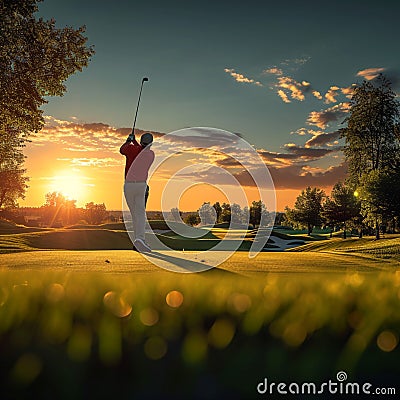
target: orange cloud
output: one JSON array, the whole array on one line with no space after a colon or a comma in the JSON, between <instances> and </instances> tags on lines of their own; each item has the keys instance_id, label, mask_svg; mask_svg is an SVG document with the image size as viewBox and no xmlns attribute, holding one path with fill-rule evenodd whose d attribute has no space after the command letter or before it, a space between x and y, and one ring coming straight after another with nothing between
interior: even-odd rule
<instances>
[{"instance_id":1,"label":"orange cloud","mask_svg":"<svg viewBox=\"0 0 400 400\"><path fill-rule=\"evenodd\" d=\"M312 93L314 96L315 97L320 100L322 100L322 96L320 92L316 90L313 90Z\"/></svg>"},{"instance_id":2,"label":"orange cloud","mask_svg":"<svg viewBox=\"0 0 400 400\"><path fill-rule=\"evenodd\" d=\"M379 74L386 70L386 68L380 67L376 68L369 68L359 71L356 75L356 76L360 76L367 80L372 80L376 78Z\"/></svg>"},{"instance_id":3,"label":"orange cloud","mask_svg":"<svg viewBox=\"0 0 400 400\"><path fill-rule=\"evenodd\" d=\"M324 130L331 122L335 122L344 117L348 112L350 107L350 103L340 103L336 105L320 112L314 111L311 112L308 117L307 122L310 125L314 125Z\"/></svg>"},{"instance_id":4,"label":"orange cloud","mask_svg":"<svg viewBox=\"0 0 400 400\"><path fill-rule=\"evenodd\" d=\"M306 84L300 83L288 76L283 76L278 78L278 83L275 85L281 90L285 90L290 93L290 97L294 99L299 101L303 101L305 98L304 93L304 89L308 87L307 81Z\"/></svg>"},{"instance_id":5,"label":"orange cloud","mask_svg":"<svg viewBox=\"0 0 400 400\"><path fill-rule=\"evenodd\" d=\"M274 183L275 189L279 190L290 189L303 189L308 186L327 187L334 185L337 181L342 180L346 177L347 171L347 166L344 162L336 166L332 166L326 169L314 169L306 165L293 165L281 167L269 166L269 171ZM235 175L236 179L244 186L250 187L254 186L254 181L247 171L241 171Z\"/></svg>"},{"instance_id":6,"label":"orange cloud","mask_svg":"<svg viewBox=\"0 0 400 400\"><path fill-rule=\"evenodd\" d=\"M351 98L354 93L354 89L356 85L357 84L352 84L352 85L346 88L341 88L342 93L348 98Z\"/></svg>"},{"instance_id":7,"label":"orange cloud","mask_svg":"<svg viewBox=\"0 0 400 400\"><path fill-rule=\"evenodd\" d=\"M278 94L285 103L291 103L291 102L288 97L287 95L283 90L279 89L277 92Z\"/></svg>"},{"instance_id":8,"label":"orange cloud","mask_svg":"<svg viewBox=\"0 0 400 400\"><path fill-rule=\"evenodd\" d=\"M281 75L283 75L283 73L282 69L281 69L277 67L274 67L266 69L262 72L267 73L280 76Z\"/></svg>"},{"instance_id":9,"label":"orange cloud","mask_svg":"<svg viewBox=\"0 0 400 400\"><path fill-rule=\"evenodd\" d=\"M331 143L336 144L335 142L340 138L340 132L338 131L332 131L334 132L326 133L322 132L318 134L315 135L305 143L305 147L307 148L314 147L320 147L326 145L330 145Z\"/></svg>"},{"instance_id":10,"label":"orange cloud","mask_svg":"<svg viewBox=\"0 0 400 400\"><path fill-rule=\"evenodd\" d=\"M236 70L232 69L225 68L224 70L225 72L230 74L235 80L236 81L242 83L249 83L253 84L257 86L263 86L262 83L253 79L245 77L244 75L236 72L234 71Z\"/></svg>"},{"instance_id":11,"label":"orange cloud","mask_svg":"<svg viewBox=\"0 0 400 400\"><path fill-rule=\"evenodd\" d=\"M340 88L337 86L331 86L324 96L325 97L325 101L323 101L327 104L331 103L335 103L337 101L336 98L339 94Z\"/></svg>"}]
</instances>

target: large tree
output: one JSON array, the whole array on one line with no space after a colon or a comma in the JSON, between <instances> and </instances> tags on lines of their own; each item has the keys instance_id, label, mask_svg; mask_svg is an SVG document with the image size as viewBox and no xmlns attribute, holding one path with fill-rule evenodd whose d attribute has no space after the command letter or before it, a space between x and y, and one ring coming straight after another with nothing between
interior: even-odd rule
<instances>
[{"instance_id":1,"label":"large tree","mask_svg":"<svg viewBox=\"0 0 400 400\"><path fill-rule=\"evenodd\" d=\"M46 97L51 96L61 96L66 90L65 81L72 74L87 66L90 58L94 53L93 48L86 45L87 39L84 35L85 27L75 29L71 27L57 28L54 20L47 21L36 16L39 0L0 0L0 154L0 174L6 176L11 180L8 186L2 186L3 191L2 195L10 202L23 195L26 187L23 175L24 171L22 167L23 159L21 146L27 139L30 132L36 132L41 129L44 123L41 106L47 102Z\"/></svg>"},{"instance_id":2,"label":"large tree","mask_svg":"<svg viewBox=\"0 0 400 400\"><path fill-rule=\"evenodd\" d=\"M399 118L399 103L396 99L396 95L392 89L390 81L381 74L372 81L363 81L361 85L356 86L350 103L349 115L346 119L347 127L340 130L345 140L344 151L348 165L350 182L357 185L362 175L371 171L394 167L399 157L400 145L397 133Z\"/></svg>"},{"instance_id":3,"label":"large tree","mask_svg":"<svg viewBox=\"0 0 400 400\"><path fill-rule=\"evenodd\" d=\"M380 238L379 226L389 221L393 221L397 218L400 218L400 171L396 172L384 170L382 171L375 170L363 175L360 182L360 187L356 192L357 197L361 203L361 212L366 219L367 223L375 228L375 232L376 240Z\"/></svg>"},{"instance_id":4,"label":"large tree","mask_svg":"<svg viewBox=\"0 0 400 400\"><path fill-rule=\"evenodd\" d=\"M344 231L344 239L346 239L346 223L355 218L360 214L360 203L354 195L354 190L351 186L343 184L342 182L338 182L333 188L330 196L326 200L323 207L322 216L330 225L342 224Z\"/></svg>"},{"instance_id":5,"label":"large tree","mask_svg":"<svg viewBox=\"0 0 400 400\"><path fill-rule=\"evenodd\" d=\"M24 176L25 170L21 167L24 160L24 156L22 152L23 140L20 139L10 131L0 131L0 180L1 184L0 189L0 208L15 207L17 198L24 197L24 193L27 186L25 182L29 179Z\"/></svg>"},{"instance_id":6,"label":"large tree","mask_svg":"<svg viewBox=\"0 0 400 400\"><path fill-rule=\"evenodd\" d=\"M323 208L322 203L325 197L325 193L322 189L308 187L297 197L293 210L286 206L286 218L290 221L300 225L307 227L308 235L312 234L313 227L321 225L322 221L321 214Z\"/></svg>"},{"instance_id":7,"label":"large tree","mask_svg":"<svg viewBox=\"0 0 400 400\"><path fill-rule=\"evenodd\" d=\"M253 226L253 228L256 228L256 226L261 226L262 221L266 226L270 221L270 216L266 206L261 200L257 201L253 201L251 206L250 207L249 211L250 215L249 221Z\"/></svg>"}]
</instances>

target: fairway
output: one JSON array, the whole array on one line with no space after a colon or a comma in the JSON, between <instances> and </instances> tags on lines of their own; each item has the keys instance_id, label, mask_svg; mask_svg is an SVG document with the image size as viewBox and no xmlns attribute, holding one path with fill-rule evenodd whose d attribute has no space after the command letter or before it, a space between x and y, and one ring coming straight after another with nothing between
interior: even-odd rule
<instances>
[{"instance_id":1,"label":"fairway","mask_svg":"<svg viewBox=\"0 0 400 400\"><path fill-rule=\"evenodd\" d=\"M331 273L392 271L400 265L397 261L382 260L367 256L349 253L341 254L330 252L266 252L258 254L255 258L249 259L248 254L243 252L237 252L215 270L227 271L246 276L265 273ZM57 270L85 272L123 273L160 273L164 271L136 252L125 250L73 251L66 251L47 251L20 252L12 254L0 254L0 268L12 270L19 270L23 269L47 271ZM154 252L154 254L161 254L165 256L168 264L176 263L176 251L170 262L168 252ZM185 259L185 253L181 252L180 258Z\"/></svg>"}]
</instances>

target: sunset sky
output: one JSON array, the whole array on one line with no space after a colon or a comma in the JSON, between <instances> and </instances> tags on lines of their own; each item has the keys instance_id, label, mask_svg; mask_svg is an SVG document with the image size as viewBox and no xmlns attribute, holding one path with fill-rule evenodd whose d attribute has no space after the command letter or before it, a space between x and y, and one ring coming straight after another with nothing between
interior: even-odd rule
<instances>
[{"instance_id":1,"label":"sunset sky","mask_svg":"<svg viewBox=\"0 0 400 400\"><path fill-rule=\"evenodd\" d=\"M383 72L392 80L395 90L399 90L400 61L397 50L400 37L398 26L400 3L388 0L379 2L371 1L300 2L296 1L139 1L45 0L40 6L39 15L47 19L55 18L59 27L86 25L89 43L94 45L96 53L88 68L67 80L67 92L62 98L51 98L43 109L47 124L41 132L31 137L32 141L26 148L27 175L31 177L25 201L20 202L21 206L41 206L48 191L60 191L83 207L86 202L105 203L108 209L121 209L124 157L119 154L119 148L127 135L133 120L141 78L148 75L150 81L145 84L137 125L140 130L157 132L156 138L166 153L168 143L162 135L187 127L214 127L237 134L252 145L268 167L276 188L277 210L283 210L286 204L292 207L297 194L308 185L321 187L329 191L334 183L345 177L346 169L343 163L342 144L337 131L347 114L349 98L354 84ZM183 196L179 207L184 210L195 210L205 201L226 200L220 191L197 185ZM210 151L202 151L201 160L206 163L240 173L229 157L238 153L236 148L220 155L218 145ZM159 209L162 184L167 180L168 174L159 172L152 184L148 210ZM250 201L257 199L257 192L242 182L247 187ZM203 175L212 175L212 169L203 170ZM169 143L172 149L182 144Z\"/></svg>"}]
</instances>

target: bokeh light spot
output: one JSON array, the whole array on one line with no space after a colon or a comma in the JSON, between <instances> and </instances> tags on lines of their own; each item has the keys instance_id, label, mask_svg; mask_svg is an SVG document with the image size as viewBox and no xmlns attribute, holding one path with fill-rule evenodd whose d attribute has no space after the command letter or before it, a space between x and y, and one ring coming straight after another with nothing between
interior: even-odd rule
<instances>
[{"instance_id":1,"label":"bokeh light spot","mask_svg":"<svg viewBox=\"0 0 400 400\"><path fill-rule=\"evenodd\" d=\"M115 292L109 291L104 295L103 302L106 307L116 316L120 318L126 317L130 315L132 311L131 305L127 303L124 299Z\"/></svg>"},{"instance_id":2,"label":"bokeh light spot","mask_svg":"<svg viewBox=\"0 0 400 400\"><path fill-rule=\"evenodd\" d=\"M377 339L377 344L378 346L382 351L389 352L393 351L397 346L398 344L398 336L394 332L386 330L380 333Z\"/></svg>"},{"instance_id":3,"label":"bokeh light spot","mask_svg":"<svg viewBox=\"0 0 400 400\"><path fill-rule=\"evenodd\" d=\"M182 355L184 359L187 363L193 364L201 362L205 357L207 353L207 347L208 349L207 341L203 334L199 332L190 332L186 337L184 341L182 351Z\"/></svg>"},{"instance_id":4,"label":"bokeh light spot","mask_svg":"<svg viewBox=\"0 0 400 400\"><path fill-rule=\"evenodd\" d=\"M155 309L151 308L147 308L141 311L139 316L141 321L143 325L148 326L152 326L156 324L158 322L159 318L158 312Z\"/></svg>"},{"instance_id":5,"label":"bokeh light spot","mask_svg":"<svg viewBox=\"0 0 400 400\"><path fill-rule=\"evenodd\" d=\"M283 338L284 340L289 346L296 347L302 344L304 341L306 337L307 333L304 327L301 325L297 323L290 323L285 329L283 333Z\"/></svg>"},{"instance_id":6,"label":"bokeh light spot","mask_svg":"<svg viewBox=\"0 0 400 400\"><path fill-rule=\"evenodd\" d=\"M246 294L238 293L234 293L232 294L231 294L228 300L230 304L234 309L236 311L239 313L242 313L248 310L251 306L251 298Z\"/></svg>"},{"instance_id":7,"label":"bokeh light spot","mask_svg":"<svg viewBox=\"0 0 400 400\"><path fill-rule=\"evenodd\" d=\"M233 323L229 320L225 319L218 319L212 326L208 334L208 340L210 344L217 348L223 348L227 347L232 340L235 332L235 327Z\"/></svg>"},{"instance_id":8,"label":"bokeh light spot","mask_svg":"<svg viewBox=\"0 0 400 400\"><path fill-rule=\"evenodd\" d=\"M167 351L167 344L165 340L161 337L157 336L152 337L148 338L144 345L144 351L146 355L149 359L156 360L158 360L165 356L165 355Z\"/></svg>"},{"instance_id":9,"label":"bokeh light spot","mask_svg":"<svg viewBox=\"0 0 400 400\"><path fill-rule=\"evenodd\" d=\"M17 361L12 370L11 375L14 381L20 384L25 385L31 384L38 376L42 369L42 363L38 356L34 354L28 353L22 355Z\"/></svg>"},{"instance_id":10,"label":"bokeh light spot","mask_svg":"<svg viewBox=\"0 0 400 400\"><path fill-rule=\"evenodd\" d=\"M63 285L62 285L58 283L53 283L48 286L46 293L46 297L49 302L51 302L55 303L60 301L64 298L65 292Z\"/></svg>"},{"instance_id":11,"label":"bokeh light spot","mask_svg":"<svg viewBox=\"0 0 400 400\"><path fill-rule=\"evenodd\" d=\"M71 360L79 362L83 362L87 360L90 356L92 341L92 336L90 331L88 327L78 325L74 329L73 333L69 339L67 348L67 352Z\"/></svg>"},{"instance_id":12,"label":"bokeh light spot","mask_svg":"<svg viewBox=\"0 0 400 400\"><path fill-rule=\"evenodd\" d=\"M170 292L169 292L166 297L166 302L170 307L174 308L178 308L182 305L184 298L183 294L180 292L175 290Z\"/></svg>"}]
</instances>

